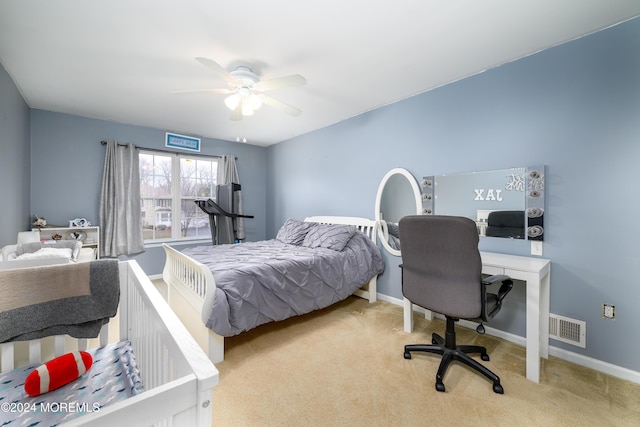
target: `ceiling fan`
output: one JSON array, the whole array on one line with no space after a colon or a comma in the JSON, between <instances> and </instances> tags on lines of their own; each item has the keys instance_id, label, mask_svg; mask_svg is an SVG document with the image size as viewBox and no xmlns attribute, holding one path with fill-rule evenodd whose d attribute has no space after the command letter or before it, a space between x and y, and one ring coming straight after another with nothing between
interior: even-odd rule
<instances>
[{"instance_id":1,"label":"ceiling fan","mask_svg":"<svg viewBox=\"0 0 640 427\"><path fill-rule=\"evenodd\" d=\"M231 120L240 120L245 116L250 116L264 104L268 105L293 116L299 116L303 111L276 99L264 93L271 90L306 84L306 79L302 76L297 74L268 80L261 80L249 67L239 66L236 70L229 72L213 60L202 57L196 57L197 61L225 79L229 88L211 89L203 89L180 91L175 91L171 93L188 93L203 92L217 94L228 95L223 102L232 111Z\"/></svg>"}]
</instances>

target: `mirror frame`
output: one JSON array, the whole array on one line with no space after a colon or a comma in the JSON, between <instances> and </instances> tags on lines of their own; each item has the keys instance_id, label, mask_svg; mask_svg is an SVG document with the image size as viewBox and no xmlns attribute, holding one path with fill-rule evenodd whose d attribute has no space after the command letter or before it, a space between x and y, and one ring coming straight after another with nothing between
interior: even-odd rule
<instances>
[{"instance_id":1,"label":"mirror frame","mask_svg":"<svg viewBox=\"0 0 640 427\"><path fill-rule=\"evenodd\" d=\"M398 175L404 176L410 185L414 194L415 204L415 214L419 215L422 214L422 206L421 191L419 187L418 182L414 176L407 170L403 168L393 168L385 174L380 183L377 192L375 206L375 219L378 224L378 234L383 246L388 253L394 256L401 256L401 251L393 248L388 243L388 230L386 226L386 222L382 219L382 213L380 212L383 192L387 183L393 176Z\"/></svg>"}]
</instances>

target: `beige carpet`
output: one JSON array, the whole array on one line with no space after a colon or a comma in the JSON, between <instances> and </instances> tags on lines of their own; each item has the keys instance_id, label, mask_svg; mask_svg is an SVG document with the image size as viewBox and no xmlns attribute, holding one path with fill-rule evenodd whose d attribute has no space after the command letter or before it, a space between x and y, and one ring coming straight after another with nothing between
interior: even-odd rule
<instances>
[{"instance_id":1,"label":"beige carpet","mask_svg":"<svg viewBox=\"0 0 640 427\"><path fill-rule=\"evenodd\" d=\"M430 342L431 333L444 331L444 321L436 320L429 322L417 316L414 334L403 333L402 308L386 302L370 304L364 300L353 297L328 309L282 322L266 325L227 340L226 360L218 365L221 383L213 391L214 426L534 426L640 426L640 385L625 381L568 363L553 357L543 362L540 385L525 380L525 349L500 339L476 334L473 330L458 328L458 343L478 343L487 347L491 360L484 364L500 376L505 395L494 395L490 381L455 361L444 378L446 393L437 392L434 385L439 359L438 355L415 354L410 361L403 358L403 344Z\"/></svg>"}]
</instances>

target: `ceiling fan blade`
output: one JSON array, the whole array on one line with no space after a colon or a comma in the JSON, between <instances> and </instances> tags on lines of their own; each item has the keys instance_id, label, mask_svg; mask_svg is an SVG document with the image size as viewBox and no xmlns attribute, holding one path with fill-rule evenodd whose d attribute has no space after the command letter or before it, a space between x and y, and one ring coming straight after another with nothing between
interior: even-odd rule
<instances>
[{"instance_id":1,"label":"ceiling fan blade","mask_svg":"<svg viewBox=\"0 0 640 427\"><path fill-rule=\"evenodd\" d=\"M254 87L257 91L265 91L288 87L304 85L306 84L306 79L300 75L297 74L293 75L257 82Z\"/></svg>"},{"instance_id":2,"label":"ceiling fan blade","mask_svg":"<svg viewBox=\"0 0 640 427\"><path fill-rule=\"evenodd\" d=\"M174 91L170 91L171 94L183 94L200 93L221 94L230 94L235 92L229 89L195 89L193 90L186 90Z\"/></svg>"},{"instance_id":3,"label":"ceiling fan blade","mask_svg":"<svg viewBox=\"0 0 640 427\"><path fill-rule=\"evenodd\" d=\"M216 62L208 58L202 57L196 57L195 59L200 63L210 69L223 78L230 84L233 83L235 84L238 81L230 73Z\"/></svg>"},{"instance_id":4,"label":"ceiling fan blade","mask_svg":"<svg viewBox=\"0 0 640 427\"><path fill-rule=\"evenodd\" d=\"M265 94L262 94L262 99L264 103L272 107L282 111L295 117L299 116L302 112L302 111L292 106L285 103Z\"/></svg>"}]
</instances>

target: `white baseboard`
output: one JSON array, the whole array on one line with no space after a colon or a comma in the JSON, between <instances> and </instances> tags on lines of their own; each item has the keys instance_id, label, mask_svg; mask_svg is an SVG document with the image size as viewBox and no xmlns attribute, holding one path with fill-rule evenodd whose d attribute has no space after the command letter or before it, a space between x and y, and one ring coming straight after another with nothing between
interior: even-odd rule
<instances>
[{"instance_id":1,"label":"white baseboard","mask_svg":"<svg viewBox=\"0 0 640 427\"><path fill-rule=\"evenodd\" d=\"M573 352L549 345L549 354L569 362L635 383L640 385L640 372L635 371L592 358ZM526 347L526 341L525 337L520 336L489 327L485 325L486 333L516 344L521 346ZM403 300L378 293L378 299L384 301L403 307ZM477 323L464 320L459 320L459 325L467 328L476 329ZM419 313L424 314L425 310L414 305L414 311ZM435 314L436 317L444 318L443 316Z\"/></svg>"},{"instance_id":2,"label":"white baseboard","mask_svg":"<svg viewBox=\"0 0 640 427\"><path fill-rule=\"evenodd\" d=\"M632 382L640 385L640 372L635 371L606 362L575 353L567 350L551 346L550 346L549 351L550 355L554 356L572 363L582 366Z\"/></svg>"}]
</instances>

